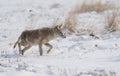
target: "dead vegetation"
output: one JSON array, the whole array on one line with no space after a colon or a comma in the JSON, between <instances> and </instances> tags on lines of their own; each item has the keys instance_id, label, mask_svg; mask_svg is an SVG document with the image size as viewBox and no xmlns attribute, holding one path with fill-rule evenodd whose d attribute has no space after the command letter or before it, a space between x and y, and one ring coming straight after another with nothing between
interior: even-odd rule
<instances>
[{"instance_id":1,"label":"dead vegetation","mask_svg":"<svg viewBox=\"0 0 120 76\"><path fill-rule=\"evenodd\" d=\"M68 14L68 16L65 21L65 27L72 33L78 32L77 31L77 20L78 22L77 17L78 15L83 13L95 11L95 12L100 13L107 10L114 9L115 9L115 6L111 4L103 3L100 1L99 1L95 3L89 4L88 5L86 1L84 1L81 6L78 6L71 10ZM111 27L114 25L112 24L110 27ZM108 21L109 24L111 21Z\"/></svg>"},{"instance_id":2,"label":"dead vegetation","mask_svg":"<svg viewBox=\"0 0 120 76\"><path fill-rule=\"evenodd\" d=\"M67 20L66 18L65 23L65 28L67 28L70 32L74 32L74 34L76 30L77 20L76 14L75 14L71 12L68 14Z\"/></svg>"},{"instance_id":3,"label":"dead vegetation","mask_svg":"<svg viewBox=\"0 0 120 76\"><path fill-rule=\"evenodd\" d=\"M78 6L74 9L74 13L78 14L81 13L90 12L94 11L98 13L100 13L107 10L114 9L115 9L115 6L111 4L103 3L101 1L95 2L97 3L87 4L87 2L85 0L81 6Z\"/></svg>"},{"instance_id":4,"label":"dead vegetation","mask_svg":"<svg viewBox=\"0 0 120 76\"><path fill-rule=\"evenodd\" d=\"M120 20L117 12L119 11L116 12L115 10L114 12L111 13L113 14L107 14L106 18L106 22L108 31L112 32L116 31L120 31L120 25L119 27L120 23L119 24Z\"/></svg>"}]
</instances>

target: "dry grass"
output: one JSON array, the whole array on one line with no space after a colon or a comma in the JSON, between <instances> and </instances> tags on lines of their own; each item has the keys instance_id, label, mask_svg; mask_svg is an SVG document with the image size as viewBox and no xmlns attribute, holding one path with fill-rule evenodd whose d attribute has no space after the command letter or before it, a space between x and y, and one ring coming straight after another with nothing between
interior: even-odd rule
<instances>
[{"instance_id":1,"label":"dry grass","mask_svg":"<svg viewBox=\"0 0 120 76\"><path fill-rule=\"evenodd\" d=\"M92 4L87 4L87 2L85 0L81 6L77 6L74 10L74 13L78 14L81 13L89 12L96 11L98 13L100 13L106 10L113 9L115 9L115 6L111 4L103 3L100 1L97 2Z\"/></svg>"},{"instance_id":2,"label":"dry grass","mask_svg":"<svg viewBox=\"0 0 120 76\"><path fill-rule=\"evenodd\" d=\"M120 21L118 17L117 12L113 12L112 14L107 14L106 20L107 28L110 32L119 31L120 31L119 22Z\"/></svg>"},{"instance_id":3,"label":"dry grass","mask_svg":"<svg viewBox=\"0 0 120 76\"><path fill-rule=\"evenodd\" d=\"M77 15L82 13L96 11L98 13L102 12L106 10L113 9L115 9L115 6L108 4L104 4L100 1L93 4L87 4L87 3L85 0L82 5L75 8L71 10L68 14L68 16L65 21L65 26L71 33L75 33L77 30L76 31L77 25Z\"/></svg>"},{"instance_id":4,"label":"dry grass","mask_svg":"<svg viewBox=\"0 0 120 76\"><path fill-rule=\"evenodd\" d=\"M66 20L65 21L65 28L66 28L71 32L75 32L77 23L77 19L76 14L75 14L71 12L70 12Z\"/></svg>"}]
</instances>

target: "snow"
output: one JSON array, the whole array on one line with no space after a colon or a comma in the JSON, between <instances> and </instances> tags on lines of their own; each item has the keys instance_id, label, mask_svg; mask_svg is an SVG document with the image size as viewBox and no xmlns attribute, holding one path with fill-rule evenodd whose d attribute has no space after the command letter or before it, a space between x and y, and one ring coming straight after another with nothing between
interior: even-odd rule
<instances>
[{"instance_id":1,"label":"snow","mask_svg":"<svg viewBox=\"0 0 120 76\"><path fill-rule=\"evenodd\" d=\"M33 29L45 27L51 27L54 22L58 17L59 19L57 23L64 23L64 21L69 11L75 7L77 5L82 3L82 0L33 0L4 0L0 0L0 76L120 76L120 32L109 33L103 34L105 30L105 26L104 17L102 14L98 14L94 12L82 14L81 13L78 17L78 28L86 28L94 30L97 35L100 35L101 39L95 39L87 35L82 35L78 36L72 35L66 37L68 38L58 38L50 42L53 46L53 48L49 54L46 53L47 48L45 46L43 47L44 51L43 56L39 56L38 46L34 46L26 52L24 56L19 55L18 52L18 48L14 49L13 50L13 46L15 42L23 30L28 29ZM115 0L109 0L110 3L115 2L113 3L119 4L119 0L113 1ZM107 3L108 0L106 0ZM32 10L32 12L29 11Z\"/></svg>"}]
</instances>

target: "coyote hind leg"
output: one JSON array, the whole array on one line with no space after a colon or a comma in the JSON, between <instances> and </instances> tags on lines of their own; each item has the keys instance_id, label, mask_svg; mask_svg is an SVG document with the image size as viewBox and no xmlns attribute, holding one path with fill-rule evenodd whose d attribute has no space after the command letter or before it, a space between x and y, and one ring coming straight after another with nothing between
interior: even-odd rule
<instances>
[{"instance_id":1,"label":"coyote hind leg","mask_svg":"<svg viewBox=\"0 0 120 76\"><path fill-rule=\"evenodd\" d=\"M39 48L40 56L42 56L43 55L42 44L39 44Z\"/></svg>"},{"instance_id":2,"label":"coyote hind leg","mask_svg":"<svg viewBox=\"0 0 120 76\"><path fill-rule=\"evenodd\" d=\"M21 46L19 42L18 44L19 52L19 54L22 54Z\"/></svg>"},{"instance_id":3,"label":"coyote hind leg","mask_svg":"<svg viewBox=\"0 0 120 76\"><path fill-rule=\"evenodd\" d=\"M26 47L22 50L22 55L24 55L24 52L30 48L31 48L31 45L30 45Z\"/></svg>"}]
</instances>

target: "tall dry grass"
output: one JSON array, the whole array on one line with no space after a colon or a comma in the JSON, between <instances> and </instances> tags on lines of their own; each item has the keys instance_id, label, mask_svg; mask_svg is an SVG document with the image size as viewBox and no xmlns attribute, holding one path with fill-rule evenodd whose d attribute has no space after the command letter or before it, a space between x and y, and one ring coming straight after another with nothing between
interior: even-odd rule
<instances>
[{"instance_id":1,"label":"tall dry grass","mask_svg":"<svg viewBox=\"0 0 120 76\"><path fill-rule=\"evenodd\" d=\"M120 19L117 17L119 17L116 11L112 12L112 14L107 14L106 18L106 22L108 31L112 32L116 31L120 31Z\"/></svg>"},{"instance_id":2,"label":"tall dry grass","mask_svg":"<svg viewBox=\"0 0 120 76\"><path fill-rule=\"evenodd\" d=\"M65 28L66 28L71 32L75 32L76 31L77 19L76 14L72 13L74 12L69 12L67 19L65 21Z\"/></svg>"},{"instance_id":3,"label":"tall dry grass","mask_svg":"<svg viewBox=\"0 0 120 76\"><path fill-rule=\"evenodd\" d=\"M116 7L115 6L111 4L103 3L100 1L99 1L95 3L89 4L86 3L88 2L84 1L81 6L77 6L74 10L74 13L78 14L81 13L89 12L96 11L94 12L100 13L107 10L111 9L115 9Z\"/></svg>"},{"instance_id":4,"label":"tall dry grass","mask_svg":"<svg viewBox=\"0 0 120 76\"><path fill-rule=\"evenodd\" d=\"M116 6L105 3L100 2L102 1L95 2L97 3L87 4L87 3L85 0L81 6L78 6L71 10L68 14L68 16L65 21L65 26L69 31L74 33L74 32L78 31L76 30L77 26L77 16L82 13L96 11L98 13L111 9L115 9L115 7Z\"/></svg>"}]
</instances>

